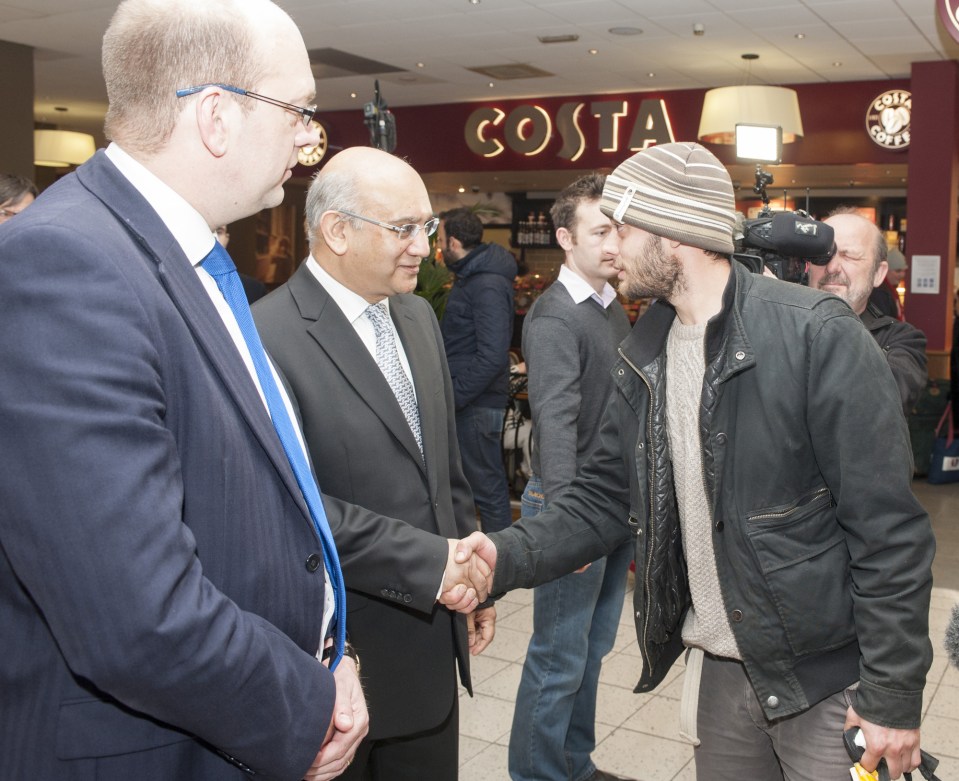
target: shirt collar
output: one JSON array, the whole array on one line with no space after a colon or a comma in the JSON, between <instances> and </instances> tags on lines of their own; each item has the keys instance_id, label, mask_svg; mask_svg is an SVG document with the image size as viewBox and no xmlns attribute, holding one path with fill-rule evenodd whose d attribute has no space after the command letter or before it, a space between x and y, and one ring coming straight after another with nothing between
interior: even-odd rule
<instances>
[{"instance_id":1,"label":"shirt collar","mask_svg":"<svg viewBox=\"0 0 959 781\"><path fill-rule=\"evenodd\" d=\"M172 234L193 266L199 265L210 251L216 239L202 215L180 195L113 141L104 152L120 172L146 200Z\"/></svg>"},{"instance_id":2,"label":"shirt collar","mask_svg":"<svg viewBox=\"0 0 959 781\"><path fill-rule=\"evenodd\" d=\"M310 255L306 261L307 268L340 308L347 319L351 324L364 314L370 303L364 298L348 288L334 278ZM379 304L384 305L389 313L389 298L384 298Z\"/></svg>"},{"instance_id":3,"label":"shirt collar","mask_svg":"<svg viewBox=\"0 0 959 781\"><path fill-rule=\"evenodd\" d=\"M607 281L604 285L601 295L596 292L591 285L576 272L565 264L559 270L558 281L563 283L575 303L579 304L586 300L591 298L604 308L608 308L617 296L616 291Z\"/></svg>"}]
</instances>

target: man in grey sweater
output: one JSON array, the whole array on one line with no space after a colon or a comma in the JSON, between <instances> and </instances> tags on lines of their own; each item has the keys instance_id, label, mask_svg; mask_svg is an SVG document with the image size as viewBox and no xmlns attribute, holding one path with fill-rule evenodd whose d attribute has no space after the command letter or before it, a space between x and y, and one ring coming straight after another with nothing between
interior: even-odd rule
<instances>
[{"instance_id":1,"label":"man in grey sweater","mask_svg":"<svg viewBox=\"0 0 959 781\"><path fill-rule=\"evenodd\" d=\"M533 474L522 497L522 516L535 516L569 484L597 441L602 411L612 383L610 372L619 342L629 333L629 321L609 280L616 277L619 239L611 220L599 210L605 176L591 173L575 181L562 191L550 211L558 240L566 255L557 281L532 305L523 327L523 349L529 380L529 398L533 420ZM509 771L513 781L602 781L620 778L596 768L590 756L595 746L595 715L597 688L602 659L613 648L624 597L626 571L632 552L628 543L581 571L537 587L534 594L534 626L517 695L509 751Z\"/></svg>"}]
</instances>

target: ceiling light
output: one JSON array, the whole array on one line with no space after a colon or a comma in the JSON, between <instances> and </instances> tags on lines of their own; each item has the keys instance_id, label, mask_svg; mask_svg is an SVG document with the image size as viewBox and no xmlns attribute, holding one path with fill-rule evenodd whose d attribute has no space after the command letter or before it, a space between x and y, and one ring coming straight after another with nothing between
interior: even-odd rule
<instances>
[{"instance_id":1,"label":"ceiling light","mask_svg":"<svg viewBox=\"0 0 959 781\"><path fill-rule=\"evenodd\" d=\"M458 186L458 192L461 193L465 193L466 189L464 186L460 186L459 188Z\"/></svg>"},{"instance_id":2,"label":"ceiling light","mask_svg":"<svg viewBox=\"0 0 959 781\"><path fill-rule=\"evenodd\" d=\"M753 85L726 87L709 90L705 96L698 134L698 138L709 143L734 144L736 124L779 126L782 130L784 143L789 143L804 135L796 91L782 87Z\"/></svg>"},{"instance_id":3,"label":"ceiling light","mask_svg":"<svg viewBox=\"0 0 959 781\"><path fill-rule=\"evenodd\" d=\"M644 33L641 28L630 26L616 26L608 29L608 32L615 35L628 36L638 35Z\"/></svg>"},{"instance_id":4,"label":"ceiling light","mask_svg":"<svg viewBox=\"0 0 959 781\"><path fill-rule=\"evenodd\" d=\"M481 0L468 0L469 3L473 5L477 5L480 4Z\"/></svg>"},{"instance_id":5,"label":"ceiling light","mask_svg":"<svg viewBox=\"0 0 959 781\"><path fill-rule=\"evenodd\" d=\"M840 61L834 61L832 64L833 67L842 67L842 62Z\"/></svg>"},{"instance_id":6,"label":"ceiling light","mask_svg":"<svg viewBox=\"0 0 959 781\"><path fill-rule=\"evenodd\" d=\"M801 33L796 33L794 37L799 40L802 40L806 37L805 34L800 32Z\"/></svg>"},{"instance_id":7,"label":"ceiling light","mask_svg":"<svg viewBox=\"0 0 959 781\"><path fill-rule=\"evenodd\" d=\"M416 65L416 67L420 68L424 68L425 66L426 65L422 62L417 62Z\"/></svg>"},{"instance_id":8,"label":"ceiling light","mask_svg":"<svg viewBox=\"0 0 959 781\"><path fill-rule=\"evenodd\" d=\"M357 93L355 92L351 92L350 95L351 98L354 99L357 97Z\"/></svg>"},{"instance_id":9,"label":"ceiling light","mask_svg":"<svg viewBox=\"0 0 959 781\"><path fill-rule=\"evenodd\" d=\"M78 132L58 130L34 130L34 161L36 166L57 167L65 167L82 164L95 153L95 143L92 135Z\"/></svg>"},{"instance_id":10,"label":"ceiling light","mask_svg":"<svg viewBox=\"0 0 959 781\"><path fill-rule=\"evenodd\" d=\"M649 72L647 75L648 78L655 78L655 73L653 72Z\"/></svg>"},{"instance_id":11,"label":"ceiling light","mask_svg":"<svg viewBox=\"0 0 959 781\"><path fill-rule=\"evenodd\" d=\"M591 55L597 55L598 53L598 49L592 48L588 50L588 53Z\"/></svg>"},{"instance_id":12,"label":"ceiling light","mask_svg":"<svg viewBox=\"0 0 959 781\"><path fill-rule=\"evenodd\" d=\"M782 143L789 143L804 135L799 109L797 92L781 86L747 85L710 89L705 95L698 135L699 139L710 143L725 144L735 144L737 124L781 128ZM745 53L740 56L746 63L746 81L748 81L750 64L760 57L754 53Z\"/></svg>"}]
</instances>

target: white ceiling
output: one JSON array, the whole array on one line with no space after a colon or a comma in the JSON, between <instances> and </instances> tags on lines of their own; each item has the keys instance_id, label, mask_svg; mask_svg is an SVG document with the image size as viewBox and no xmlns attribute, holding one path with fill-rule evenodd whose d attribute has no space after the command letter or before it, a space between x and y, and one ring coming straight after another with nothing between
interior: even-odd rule
<instances>
[{"instance_id":1,"label":"white ceiling","mask_svg":"<svg viewBox=\"0 0 959 781\"><path fill-rule=\"evenodd\" d=\"M401 72L321 79L317 85L319 110L360 109L372 96L374 78L380 79L382 95L391 107L494 99L712 87L747 83L772 84L867 80L909 77L912 62L959 58L959 48L938 23L934 0L483 0L474 6L467 0L280 0L300 26L308 49L331 47L400 68ZM100 40L117 3L100 0L0 0L0 39L35 47L35 119L65 128L91 132L102 140L101 125L106 106L99 59ZM555 75L494 83L469 67L526 63ZM578 34L576 43L541 44L537 36ZM641 35L622 37L608 32L614 26L641 27ZM760 54L747 73L742 53ZM693 35L693 24L704 25L705 35Z\"/></svg>"}]
</instances>

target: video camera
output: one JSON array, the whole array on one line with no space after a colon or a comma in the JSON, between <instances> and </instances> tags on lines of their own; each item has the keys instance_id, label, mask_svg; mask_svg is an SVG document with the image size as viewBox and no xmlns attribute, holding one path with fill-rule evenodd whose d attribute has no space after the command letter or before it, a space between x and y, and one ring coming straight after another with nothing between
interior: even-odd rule
<instances>
[{"instance_id":1,"label":"video camera","mask_svg":"<svg viewBox=\"0 0 959 781\"><path fill-rule=\"evenodd\" d=\"M757 218L743 221L741 238L737 236L737 246L741 248L731 256L755 273L762 273L766 267L779 278L789 282L805 283L807 261L816 265L826 265L836 252L833 227L812 218L806 211L798 210L772 213L765 187L773 183L773 176L757 164L754 191L762 198L763 206Z\"/></svg>"}]
</instances>

